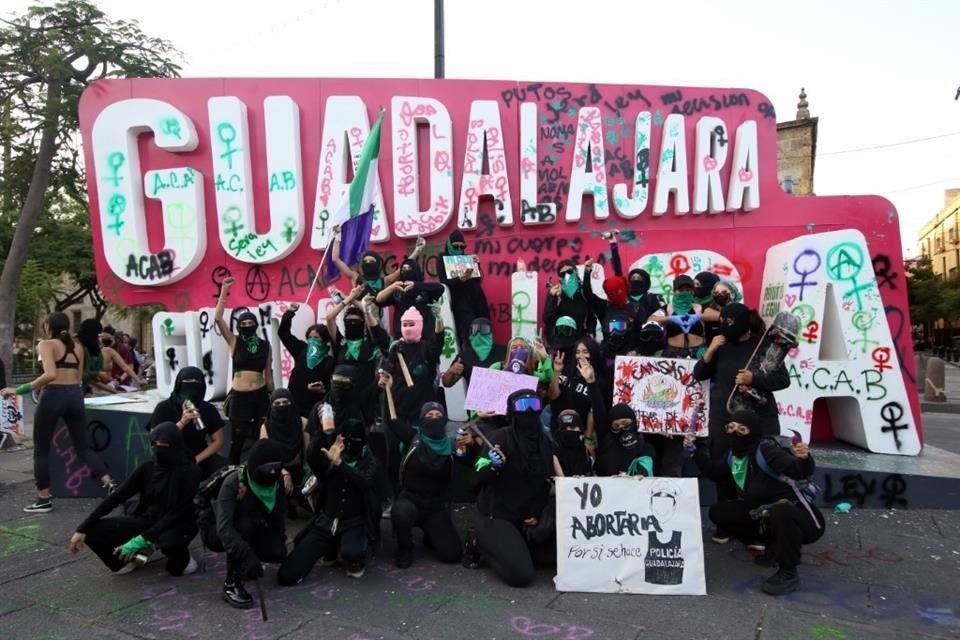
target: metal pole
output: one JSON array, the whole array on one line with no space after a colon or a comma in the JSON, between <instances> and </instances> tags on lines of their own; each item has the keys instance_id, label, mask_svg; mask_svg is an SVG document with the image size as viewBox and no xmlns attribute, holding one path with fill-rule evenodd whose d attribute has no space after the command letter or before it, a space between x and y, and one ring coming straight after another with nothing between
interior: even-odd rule
<instances>
[{"instance_id":1,"label":"metal pole","mask_svg":"<svg viewBox=\"0 0 960 640\"><path fill-rule=\"evenodd\" d=\"M435 67L434 78L439 79L444 78L444 29L443 6L443 0L434 0L435 8L435 14L434 18L435 26Z\"/></svg>"}]
</instances>

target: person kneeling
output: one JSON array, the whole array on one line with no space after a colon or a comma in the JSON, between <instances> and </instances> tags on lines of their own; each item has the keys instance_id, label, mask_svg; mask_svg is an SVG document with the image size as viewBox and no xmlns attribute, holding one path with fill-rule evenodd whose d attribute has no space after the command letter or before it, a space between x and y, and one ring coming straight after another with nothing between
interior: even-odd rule
<instances>
[{"instance_id":1,"label":"person kneeling","mask_svg":"<svg viewBox=\"0 0 960 640\"><path fill-rule=\"evenodd\" d=\"M313 440L307 452L307 461L316 478L316 491L320 491L316 518L297 535L294 548L283 562L278 572L278 583L287 586L299 583L309 574L316 562L339 546L341 559L347 564L347 575L356 578L363 576L370 533L374 522L379 525L379 510L372 508L372 494L376 463L366 444L365 429L359 420L349 419L329 448L323 438Z\"/></svg>"},{"instance_id":2,"label":"person kneeling","mask_svg":"<svg viewBox=\"0 0 960 640\"><path fill-rule=\"evenodd\" d=\"M253 599L243 586L243 579L260 579L264 574L262 562L281 563L286 555L286 541L285 518L286 509L285 486L289 481L283 472L284 448L279 444L270 440L259 440L252 447L246 465L224 469L221 477L214 476L209 482L221 482L212 507L216 519L215 526L204 526L202 534L205 545L215 552L227 551L227 573L223 588L223 599L234 608L247 609L254 607Z\"/></svg>"},{"instance_id":3,"label":"person kneeling","mask_svg":"<svg viewBox=\"0 0 960 640\"><path fill-rule=\"evenodd\" d=\"M725 429L731 453L726 462L711 460L706 448L698 448L695 456L699 468L716 482L733 484L738 499L720 501L710 508L709 517L718 528L729 533L754 549L764 548L765 554L757 558L758 564L778 563L778 571L763 583L762 590L770 595L782 595L796 590L799 585L798 566L800 562L802 545L813 543L822 537L825 527L824 517L802 489L802 483L814 474L815 464L807 445L801 442L793 443L790 448L784 447L777 437L764 436L762 420L752 411L736 411Z\"/></svg>"},{"instance_id":4,"label":"person kneeling","mask_svg":"<svg viewBox=\"0 0 960 640\"><path fill-rule=\"evenodd\" d=\"M127 573L145 562L151 551L158 547L167 558L166 571L175 576L195 573L197 565L187 547L197 532L194 516L193 499L200 482L200 469L184 443L181 432L173 422L163 422L150 432L153 459L140 465L118 489L103 500L77 529L69 541L69 550L76 554L85 543L115 574ZM132 516L104 517L138 494L139 502Z\"/></svg>"}]
</instances>

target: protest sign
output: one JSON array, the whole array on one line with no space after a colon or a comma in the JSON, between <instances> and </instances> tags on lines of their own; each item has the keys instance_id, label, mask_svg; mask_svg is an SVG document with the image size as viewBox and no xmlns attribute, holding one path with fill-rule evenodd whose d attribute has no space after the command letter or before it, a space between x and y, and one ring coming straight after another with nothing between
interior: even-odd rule
<instances>
[{"instance_id":1,"label":"protest sign","mask_svg":"<svg viewBox=\"0 0 960 640\"><path fill-rule=\"evenodd\" d=\"M481 278L481 269L476 255L456 256L444 255L443 261L446 274L448 279L458 279L465 275L470 278Z\"/></svg>"},{"instance_id":2,"label":"protest sign","mask_svg":"<svg viewBox=\"0 0 960 640\"><path fill-rule=\"evenodd\" d=\"M20 407L20 398L15 396L0 398L0 448L14 445L13 435L22 435L22 423L23 417Z\"/></svg>"},{"instance_id":3,"label":"protest sign","mask_svg":"<svg viewBox=\"0 0 960 640\"><path fill-rule=\"evenodd\" d=\"M473 367L464 405L465 409L480 412L492 412L502 416L506 414L506 403L510 394L516 391L526 389L537 390L538 380L534 375L518 374L480 367Z\"/></svg>"},{"instance_id":4,"label":"protest sign","mask_svg":"<svg viewBox=\"0 0 960 640\"><path fill-rule=\"evenodd\" d=\"M698 484L696 479L612 477L600 478L560 478L556 480L557 522L557 573L555 584L558 591L668 595L706 595Z\"/></svg>"},{"instance_id":5,"label":"protest sign","mask_svg":"<svg viewBox=\"0 0 960 640\"><path fill-rule=\"evenodd\" d=\"M672 435L692 435L703 438L708 435L709 382L696 381L693 377L694 360L671 358L616 356L615 368L613 404L624 403L629 405L635 410L640 431L645 432Z\"/></svg>"}]
</instances>

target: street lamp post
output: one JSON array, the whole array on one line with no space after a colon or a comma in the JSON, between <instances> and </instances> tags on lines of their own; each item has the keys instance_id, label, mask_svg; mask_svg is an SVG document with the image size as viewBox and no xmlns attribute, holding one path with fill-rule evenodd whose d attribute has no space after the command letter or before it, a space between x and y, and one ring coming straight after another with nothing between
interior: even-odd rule
<instances>
[{"instance_id":1,"label":"street lamp post","mask_svg":"<svg viewBox=\"0 0 960 640\"><path fill-rule=\"evenodd\" d=\"M435 8L434 22L435 30L435 67L434 78L439 79L444 78L444 29L443 6L443 0L434 0Z\"/></svg>"}]
</instances>

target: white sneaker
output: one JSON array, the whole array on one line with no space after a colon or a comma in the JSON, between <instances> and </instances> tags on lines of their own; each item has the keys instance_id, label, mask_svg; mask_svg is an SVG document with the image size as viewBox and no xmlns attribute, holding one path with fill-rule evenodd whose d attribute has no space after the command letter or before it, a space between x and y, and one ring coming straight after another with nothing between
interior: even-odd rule
<instances>
[{"instance_id":1,"label":"white sneaker","mask_svg":"<svg viewBox=\"0 0 960 640\"><path fill-rule=\"evenodd\" d=\"M199 567L197 562L191 553L188 564L184 570L182 575L191 575L197 572Z\"/></svg>"},{"instance_id":2,"label":"white sneaker","mask_svg":"<svg viewBox=\"0 0 960 640\"><path fill-rule=\"evenodd\" d=\"M383 510L382 514L382 518L385 519L391 519L392 507L392 502Z\"/></svg>"},{"instance_id":3,"label":"white sneaker","mask_svg":"<svg viewBox=\"0 0 960 640\"><path fill-rule=\"evenodd\" d=\"M364 575L365 571L365 567L363 563L356 563L348 566L346 573L347 576L353 578L360 578Z\"/></svg>"},{"instance_id":4,"label":"white sneaker","mask_svg":"<svg viewBox=\"0 0 960 640\"><path fill-rule=\"evenodd\" d=\"M113 575L117 576L131 573L139 567L138 563L133 562L129 562L121 568L113 572Z\"/></svg>"}]
</instances>

